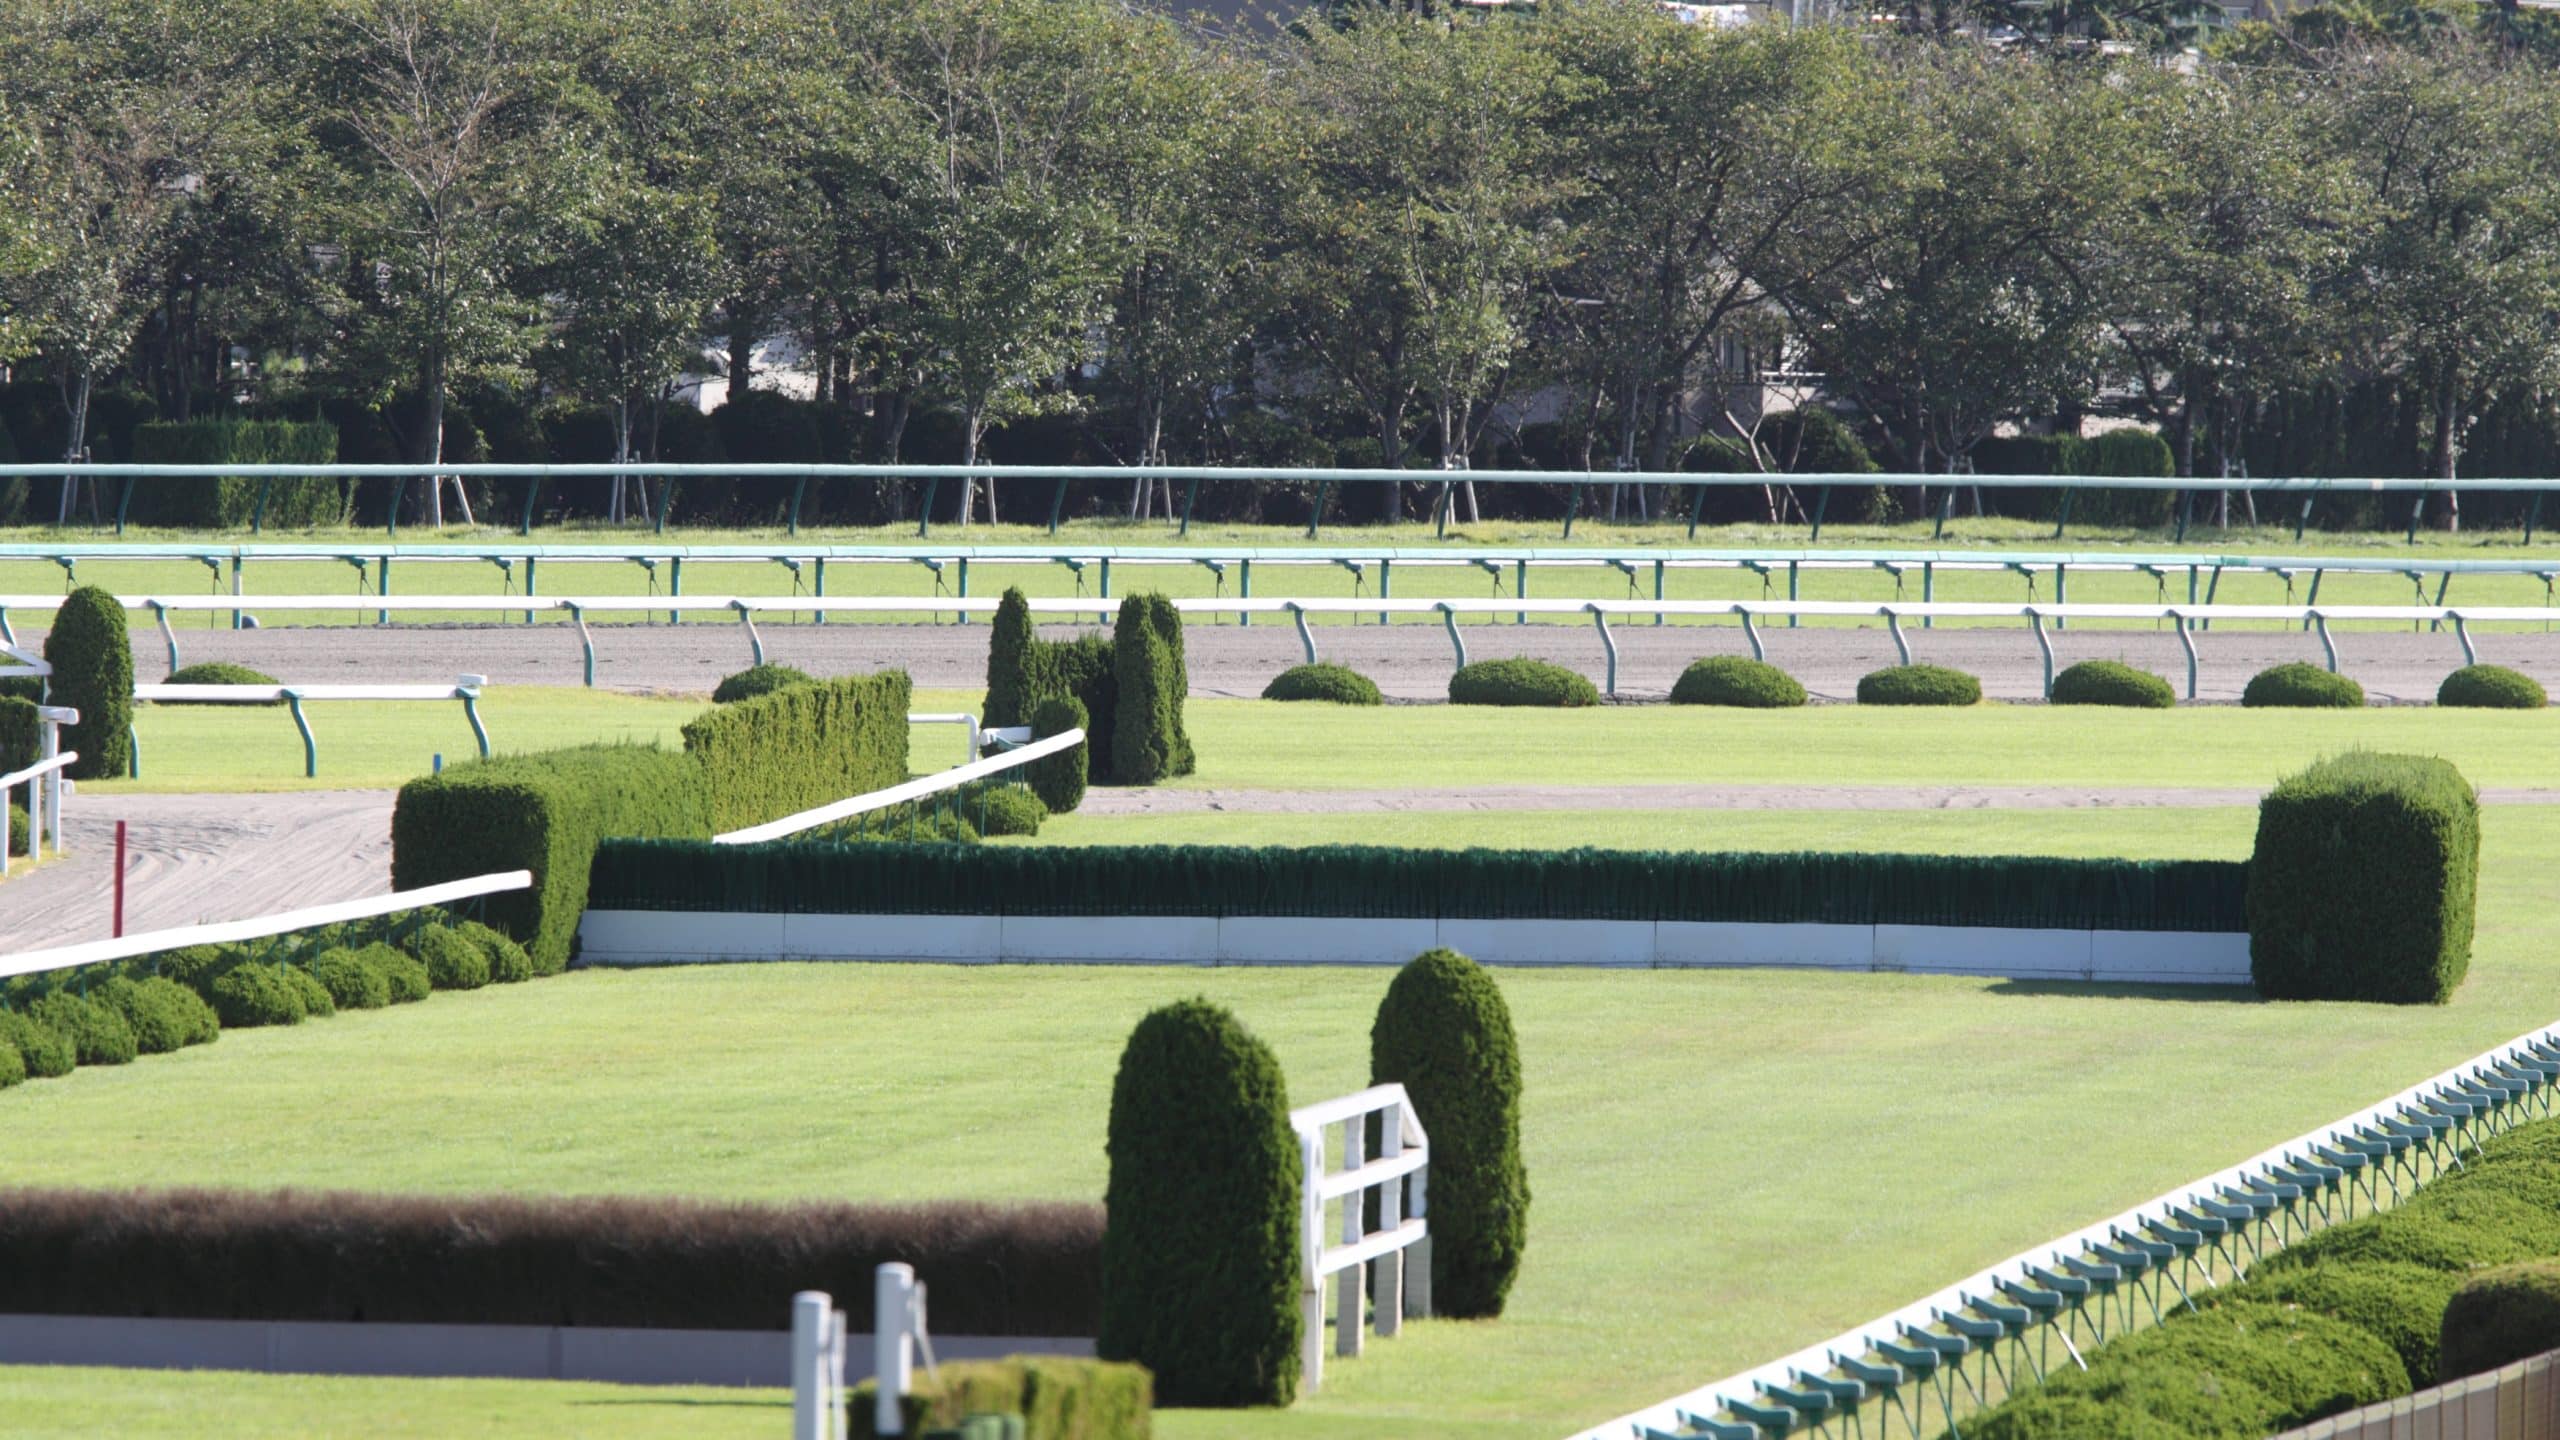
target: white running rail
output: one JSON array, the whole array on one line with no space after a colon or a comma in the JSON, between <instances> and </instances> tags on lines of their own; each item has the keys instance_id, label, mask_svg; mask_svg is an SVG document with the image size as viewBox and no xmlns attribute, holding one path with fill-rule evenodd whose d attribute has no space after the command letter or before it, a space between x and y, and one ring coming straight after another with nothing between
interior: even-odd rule
<instances>
[{"instance_id":1,"label":"white running rail","mask_svg":"<svg viewBox=\"0 0 2560 1440\"><path fill-rule=\"evenodd\" d=\"M196 945L265 938L307 928L531 888L534 882L530 871L514 869L389 894L276 913L256 918L158 930L114 939L0 955L0 978L59 970Z\"/></svg>"},{"instance_id":2,"label":"white running rail","mask_svg":"<svg viewBox=\"0 0 2560 1440\"><path fill-rule=\"evenodd\" d=\"M1994 1299L2042 1284L2035 1273L2071 1272L2095 1246L2142 1235L2150 1224L2170 1222L2174 1212L2219 1200L2315 1160L2321 1151L2351 1147L2359 1136L2429 1111L2432 1102L2451 1100L2464 1116L2474 1113L2474 1101L2456 1098L2519 1068L2551 1067L2552 1046L2560 1043L2560 1021L2481 1054L2348 1116L2266 1150L2248 1160L2178 1187L2149 1202L2011 1257L1909 1305L1791 1354L1574 1434L1569 1440L1633 1440L1745 1431L1750 1427L1716 1422L1733 1401L1768 1406L1771 1390L1799 1388L1816 1379L1836 1383L1844 1364L1871 1361L1878 1342L1904 1344L1980 1299Z\"/></svg>"},{"instance_id":3,"label":"white running rail","mask_svg":"<svg viewBox=\"0 0 2560 1440\"><path fill-rule=\"evenodd\" d=\"M782 838L805 830L942 793L1081 745L1086 733L1078 727L993 756L881 790L855 796L783 818L712 837L717 844L746 844Z\"/></svg>"},{"instance_id":4,"label":"white running rail","mask_svg":"<svg viewBox=\"0 0 2560 1440\"><path fill-rule=\"evenodd\" d=\"M1374 1322L1382 1338L1398 1334L1402 1317L1427 1317L1431 1311L1430 1250L1427 1222L1428 1137L1403 1086L1391 1083L1292 1111L1289 1118L1300 1143L1303 1169L1301 1299L1302 1323L1302 1384L1311 1391L1321 1383L1324 1349L1324 1279L1339 1274L1335 1353L1352 1358L1362 1353L1366 1327L1364 1278L1372 1260L1378 1262ZM1341 1126L1341 1169L1328 1168L1324 1129ZM1326 1203L1340 1201L1340 1245L1324 1241ZM1368 1116L1381 1114L1379 1155L1365 1156ZM1374 1188L1380 1197L1377 1229L1368 1228L1365 1194Z\"/></svg>"}]
</instances>

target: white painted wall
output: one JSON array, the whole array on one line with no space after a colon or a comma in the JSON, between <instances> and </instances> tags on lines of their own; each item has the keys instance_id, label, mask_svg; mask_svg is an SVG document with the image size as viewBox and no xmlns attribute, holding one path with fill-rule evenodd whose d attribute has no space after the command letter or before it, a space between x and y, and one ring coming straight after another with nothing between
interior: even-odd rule
<instances>
[{"instance_id":1,"label":"white painted wall","mask_svg":"<svg viewBox=\"0 0 2560 1440\"><path fill-rule=\"evenodd\" d=\"M2140 932L1938 926L1449 919L832 915L589 910L580 926L581 963L622 965L763 960L842 960L968 963L1315 964L1397 965L1434 946L1448 946L1489 964L1646 968L1797 967L2126 983L2245 985L2250 982L2246 933Z\"/></svg>"}]
</instances>

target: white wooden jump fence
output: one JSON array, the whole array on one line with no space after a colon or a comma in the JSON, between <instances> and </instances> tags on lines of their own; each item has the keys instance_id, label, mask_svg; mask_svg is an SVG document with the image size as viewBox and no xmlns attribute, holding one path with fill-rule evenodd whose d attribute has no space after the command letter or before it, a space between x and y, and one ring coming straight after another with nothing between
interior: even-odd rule
<instances>
[{"instance_id":1,"label":"white wooden jump fence","mask_svg":"<svg viewBox=\"0 0 2560 1440\"><path fill-rule=\"evenodd\" d=\"M362 919L532 888L532 872L514 869L412 889L244 919L157 930L110 939L0 955L0 979L67 969L191 946L267 938L317 926Z\"/></svg>"},{"instance_id":2,"label":"white wooden jump fence","mask_svg":"<svg viewBox=\"0 0 2560 1440\"><path fill-rule=\"evenodd\" d=\"M2473 625L2552 625L2560 608L2527 606L2176 604L1737 600L1413 599L1333 597L1300 599L1186 598L1170 602L1180 615L1288 615L1309 664L1321 658L1310 616L1438 617L1450 641L1453 667L1468 663L1460 617L1587 617L1602 648L1608 694L1617 693L1619 654L1612 619L1737 619L1756 659L1769 658L1763 620L1883 621L1904 664L1915 658L1906 620L1929 629L1939 620L2024 621L2038 642L2048 691L2057 664L2053 635L2076 621L2146 622L2174 627L2186 657L2188 699L2196 698L2201 661L2195 636L2218 623L2278 623L2317 633L2330 671L2340 668L2334 625L2385 623L2452 629L2466 664L2478 662ZM754 621L758 615L939 613L992 614L1001 602L985 598L823 597L583 597L401 596L363 598L364 609L461 613L563 611L577 623L586 685L595 685L596 641L586 619L590 612L726 612L739 620L755 664L767 663L767 646ZM350 608L345 596L119 596L128 611L148 609L157 614L172 672L181 660L170 613L248 608L287 612L323 612ZM1066 596L1029 599L1031 613L1068 619L1096 613L1094 601ZM49 611L61 604L58 595L0 595L0 618L13 607Z\"/></svg>"},{"instance_id":3,"label":"white wooden jump fence","mask_svg":"<svg viewBox=\"0 0 2560 1440\"><path fill-rule=\"evenodd\" d=\"M1427 1318L1431 1312L1431 1256L1427 1217L1428 1136L1403 1086L1390 1083L1290 1112L1302 1156L1302 1386L1311 1391L1321 1383L1324 1353L1325 1278L1338 1275L1334 1351L1342 1357L1360 1356L1371 1312L1380 1337L1398 1335L1403 1317ZM1340 1168L1329 1167L1324 1130L1340 1126ZM1369 1116L1381 1115L1379 1155L1365 1155ZM1326 1243L1326 1206L1339 1201L1338 1244ZM1377 1227L1369 1227L1364 1197L1373 1189L1379 1197ZM1374 1263L1376 1282L1373 1313L1364 1282Z\"/></svg>"},{"instance_id":4,"label":"white wooden jump fence","mask_svg":"<svg viewBox=\"0 0 2560 1440\"><path fill-rule=\"evenodd\" d=\"M71 783L62 773L78 755L60 750L60 726L80 722L76 708L42 705L38 706L39 753L32 764L0 777L0 814L5 814L10 790L22 783L28 787L29 859L41 860L48 836L57 855L62 852L62 805ZM0 645L0 678L28 677L44 680L51 676L51 666L36 654L11 645ZM0 877L8 874L9 860L5 835L0 835Z\"/></svg>"},{"instance_id":5,"label":"white wooden jump fence","mask_svg":"<svg viewBox=\"0 0 2560 1440\"><path fill-rule=\"evenodd\" d=\"M734 845L767 841L945 793L975 781L990 778L1084 743L1085 731L1072 729L995 755L897 785L851 797L776 820L713 836L714 843ZM1015 732L999 730L986 733L1004 736Z\"/></svg>"}]
</instances>

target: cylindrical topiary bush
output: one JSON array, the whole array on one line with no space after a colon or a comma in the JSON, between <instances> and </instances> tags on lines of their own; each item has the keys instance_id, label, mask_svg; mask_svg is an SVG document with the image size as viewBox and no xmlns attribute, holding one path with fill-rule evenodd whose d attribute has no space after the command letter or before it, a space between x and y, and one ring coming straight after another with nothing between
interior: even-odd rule
<instances>
[{"instance_id":1,"label":"cylindrical topiary bush","mask_svg":"<svg viewBox=\"0 0 2560 1440\"><path fill-rule=\"evenodd\" d=\"M1095 1351L1103 1359L1136 1361L1154 1372L1158 1402L1173 1406L1287 1405L1295 1396L1300 1371L1298 1289L1301 1164L1281 1069L1273 1053L1224 1009L1197 998L1162 1007L1139 1021L1121 1056L1111 1101L1100 1326Z\"/></svg>"},{"instance_id":2,"label":"cylindrical topiary bush","mask_svg":"<svg viewBox=\"0 0 2560 1440\"><path fill-rule=\"evenodd\" d=\"M532 961L521 945L501 932L478 921L461 921L452 928L480 946L488 961L490 978L493 983L516 983L533 977Z\"/></svg>"},{"instance_id":3,"label":"cylindrical topiary bush","mask_svg":"<svg viewBox=\"0 0 2560 1440\"><path fill-rule=\"evenodd\" d=\"M1112 644L1119 702L1113 723L1111 773L1114 784L1148 785L1193 771L1195 761L1183 720L1187 683L1179 615L1162 595L1146 594L1125 597L1118 613Z\"/></svg>"},{"instance_id":4,"label":"cylindrical topiary bush","mask_svg":"<svg viewBox=\"0 0 2560 1440\"><path fill-rule=\"evenodd\" d=\"M2263 798L2246 882L2253 983L2264 998L2444 1003L2465 976L2475 934L2480 834L2478 795L2452 764L2439 758L2357 751L2323 760L2283 780Z\"/></svg>"},{"instance_id":5,"label":"cylindrical topiary bush","mask_svg":"<svg viewBox=\"0 0 2560 1440\"><path fill-rule=\"evenodd\" d=\"M50 680L52 704L78 709L81 723L63 728L61 745L81 757L63 772L76 779L122 777L130 767L134 672L126 614L109 590L85 585L70 592L56 614L44 645L44 657L54 670Z\"/></svg>"},{"instance_id":6,"label":"cylindrical topiary bush","mask_svg":"<svg viewBox=\"0 0 2560 1440\"><path fill-rule=\"evenodd\" d=\"M196 663L171 672L163 683L193 685L276 685L280 683L276 678L246 666L230 662L210 661ZM172 700L154 703L179 705L229 703L225 702ZM282 706L282 700L262 703Z\"/></svg>"},{"instance_id":7,"label":"cylindrical topiary bush","mask_svg":"<svg viewBox=\"0 0 2560 1440\"><path fill-rule=\"evenodd\" d=\"M215 1009L221 1025L227 1029L300 1023L307 1015L304 990L290 977L296 973L272 962L248 962L235 965L213 979L205 995Z\"/></svg>"},{"instance_id":8,"label":"cylindrical topiary bush","mask_svg":"<svg viewBox=\"0 0 2560 1440\"><path fill-rule=\"evenodd\" d=\"M425 965L432 989L441 990L465 990L481 988L490 983L491 971L486 952L468 937L448 926L432 925L419 930L410 939L408 951Z\"/></svg>"},{"instance_id":9,"label":"cylindrical topiary bush","mask_svg":"<svg viewBox=\"0 0 2560 1440\"><path fill-rule=\"evenodd\" d=\"M1517 1040L1506 1003L1492 976L1470 959L1449 949L1434 949L1406 964L1390 984L1374 1019L1371 1035L1371 1082L1403 1084L1429 1137L1428 1216L1434 1313L1461 1319L1499 1316L1524 1255L1530 1192L1520 1148L1519 1113L1522 1078Z\"/></svg>"},{"instance_id":10,"label":"cylindrical topiary bush","mask_svg":"<svg viewBox=\"0 0 2560 1440\"><path fill-rule=\"evenodd\" d=\"M817 683L814 677L794 667L776 664L760 664L724 678L711 694L714 703L727 704L751 699L790 687Z\"/></svg>"},{"instance_id":11,"label":"cylindrical topiary bush","mask_svg":"<svg viewBox=\"0 0 2560 1440\"><path fill-rule=\"evenodd\" d=\"M0 1043L7 1043L20 1054L28 1076L32 1078L54 1078L70 1073L78 1063L76 1047L69 1036L21 1011L0 1009Z\"/></svg>"},{"instance_id":12,"label":"cylindrical topiary bush","mask_svg":"<svg viewBox=\"0 0 2560 1440\"><path fill-rule=\"evenodd\" d=\"M2299 660L2270 667L2253 676L2244 689L2241 705L2251 708L2362 708L2367 702L2362 686L2351 678Z\"/></svg>"},{"instance_id":13,"label":"cylindrical topiary bush","mask_svg":"<svg viewBox=\"0 0 2560 1440\"><path fill-rule=\"evenodd\" d=\"M1048 812L1040 799L1027 788L1006 784L982 786L962 802L963 813L981 836L1036 836Z\"/></svg>"},{"instance_id":14,"label":"cylindrical topiary bush","mask_svg":"<svg viewBox=\"0 0 2560 1440\"><path fill-rule=\"evenodd\" d=\"M310 975L327 990L335 1007L344 1010L368 1010L384 1008L392 1002L388 977L357 959L352 949L339 947L326 950L311 959L306 967Z\"/></svg>"},{"instance_id":15,"label":"cylindrical topiary bush","mask_svg":"<svg viewBox=\"0 0 2560 1440\"><path fill-rule=\"evenodd\" d=\"M1979 679L1966 672L1936 665L1914 664L1889 667L1866 674L1858 683L1856 695L1860 704L1900 706L1972 706L1982 699Z\"/></svg>"},{"instance_id":16,"label":"cylindrical topiary bush","mask_svg":"<svg viewBox=\"0 0 2560 1440\"><path fill-rule=\"evenodd\" d=\"M2056 705L2087 705L2132 708L2173 708L2176 694L2166 678L2113 660L2087 660L2069 666L2054 677L2049 700Z\"/></svg>"},{"instance_id":17,"label":"cylindrical topiary bush","mask_svg":"<svg viewBox=\"0 0 2560 1440\"><path fill-rule=\"evenodd\" d=\"M1677 679L1669 695L1671 703L1752 708L1785 708L1806 705L1808 697L1804 687L1782 669L1764 661L1738 656L1705 657L1690 664Z\"/></svg>"},{"instance_id":18,"label":"cylindrical topiary bush","mask_svg":"<svg viewBox=\"0 0 2560 1440\"><path fill-rule=\"evenodd\" d=\"M1079 806L1087 788L1090 741L1025 765L1027 783L1050 813L1069 813ZM1035 741L1088 727L1086 707L1073 697L1055 697L1038 702L1030 721Z\"/></svg>"},{"instance_id":19,"label":"cylindrical topiary bush","mask_svg":"<svg viewBox=\"0 0 2560 1440\"><path fill-rule=\"evenodd\" d=\"M1451 704L1542 707L1582 707L1600 704L1599 692L1590 680L1562 666L1534 659L1517 658L1476 662L1459 668L1452 675L1447 689Z\"/></svg>"},{"instance_id":20,"label":"cylindrical topiary bush","mask_svg":"<svg viewBox=\"0 0 2560 1440\"><path fill-rule=\"evenodd\" d=\"M134 1030L115 1009L68 990L59 990L38 997L26 1007L31 1018L64 1034L73 1042L78 1064L86 1066L130 1064L140 1051Z\"/></svg>"},{"instance_id":21,"label":"cylindrical topiary bush","mask_svg":"<svg viewBox=\"0 0 2560 1440\"><path fill-rule=\"evenodd\" d=\"M2438 1380L2446 1383L2560 1348L2560 1260L2536 1260L2485 1271L2462 1284L2445 1307L2440 1335Z\"/></svg>"},{"instance_id":22,"label":"cylindrical topiary bush","mask_svg":"<svg viewBox=\"0 0 2560 1440\"><path fill-rule=\"evenodd\" d=\"M2447 707L2514 709L2540 709L2549 704L2546 689L2532 678L2508 667L2477 663L2451 672L2440 685L2436 704Z\"/></svg>"},{"instance_id":23,"label":"cylindrical topiary bush","mask_svg":"<svg viewBox=\"0 0 2560 1440\"><path fill-rule=\"evenodd\" d=\"M90 999L114 1010L132 1028L140 1054L166 1053L216 1037L219 1022L206 1002L193 992L164 977L135 978L117 975L92 990Z\"/></svg>"},{"instance_id":24,"label":"cylindrical topiary bush","mask_svg":"<svg viewBox=\"0 0 2560 1440\"><path fill-rule=\"evenodd\" d=\"M1266 685L1261 697L1266 700L1328 702L1352 705L1375 706L1383 704L1383 696L1374 681L1347 666L1325 662L1297 665L1282 672Z\"/></svg>"}]
</instances>

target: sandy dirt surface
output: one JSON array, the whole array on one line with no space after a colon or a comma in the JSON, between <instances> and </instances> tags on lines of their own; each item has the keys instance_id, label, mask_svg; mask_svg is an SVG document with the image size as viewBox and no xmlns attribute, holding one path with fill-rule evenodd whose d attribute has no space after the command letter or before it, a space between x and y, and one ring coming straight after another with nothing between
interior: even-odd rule
<instances>
[{"instance_id":1,"label":"sandy dirt surface","mask_svg":"<svg viewBox=\"0 0 2560 1440\"><path fill-rule=\"evenodd\" d=\"M497 684L577 685L581 679L580 642L569 626L395 626L179 632L183 661L235 660L292 682L448 682L461 673L485 674ZM904 666L924 688L982 686L988 633L984 625L837 624L760 627L768 659L828 675ZM709 622L595 627L598 685L624 690L704 692L753 658L739 624ZM1442 699L1454 652L1438 625L1317 626L1319 656L1369 673L1392 698ZM2359 631L2338 633L2342 666L2379 702L2428 702L2444 675L2464 662L2450 629L2441 632ZM1195 696L1254 696L1274 674L1304 659L1294 628L1284 622L1252 626L1200 625L1185 632ZM1906 630L1916 660L1970 669L1995 699L2030 700L2041 694L2042 662L2033 632L2022 628L1918 629ZM1762 630L1770 659L1796 675L1819 700L1850 700L1860 675L1898 660L1884 628ZM1620 696L1660 699L1688 662L1706 655L1750 653L1738 627L1618 625ZM2198 634L2200 700L2232 703L2253 673L2278 661L2324 661L2317 635L2296 631L2223 631ZM1475 625L1463 629L1470 659L1527 656L1555 661L1604 681L1607 663L1599 635L1589 626ZM2173 630L2085 629L2053 633L2057 667L2090 658L2119 659L2167 676L2184 692L2186 660ZM2519 668L2560 689L2560 633L2481 629L2474 636L2483 659ZM137 667L156 680L166 660L156 635L136 632ZM1072 632L1054 623L1042 629L1055 638Z\"/></svg>"},{"instance_id":2,"label":"sandy dirt surface","mask_svg":"<svg viewBox=\"0 0 2560 1440\"><path fill-rule=\"evenodd\" d=\"M390 891L390 821L395 792L385 790L226 795L154 794L75 795L67 802L66 836L71 854L0 884L0 954L106 938L112 933L114 822L128 822L126 930L132 932L256 916Z\"/></svg>"}]
</instances>

